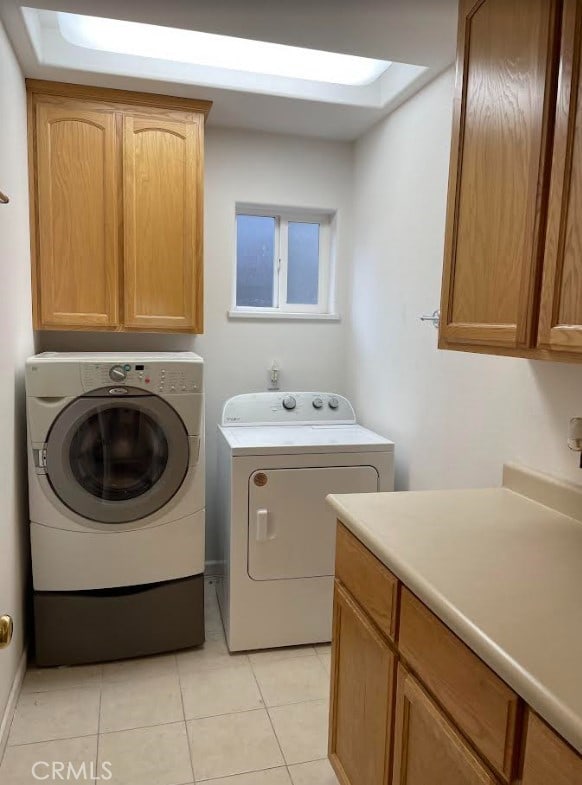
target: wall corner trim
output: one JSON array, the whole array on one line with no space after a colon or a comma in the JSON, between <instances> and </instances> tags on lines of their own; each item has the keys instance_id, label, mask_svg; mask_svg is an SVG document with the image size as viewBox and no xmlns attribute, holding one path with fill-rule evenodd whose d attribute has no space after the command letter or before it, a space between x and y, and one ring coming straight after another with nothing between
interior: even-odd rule
<instances>
[{"instance_id":1,"label":"wall corner trim","mask_svg":"<svg viewBox=\"0 0 582 785\"><path fill-rule=\"evenodd\" d=\"M21 655L4 712L0 722L0 762L2 761L7 743L13 717L21 690L27 666L27 647L25 646Z\"/></svg>"}]
</instances>

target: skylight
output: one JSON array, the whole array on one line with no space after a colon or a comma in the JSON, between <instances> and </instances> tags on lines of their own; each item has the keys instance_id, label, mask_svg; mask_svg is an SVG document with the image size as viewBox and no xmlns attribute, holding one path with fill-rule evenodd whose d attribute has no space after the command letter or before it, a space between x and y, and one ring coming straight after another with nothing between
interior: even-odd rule
<instances>
[{"instance_id":1,"label":"skylight","mask_svg":"<svg viewBox=\"0 0 582 785\"><path fill-rule=\"evenodd\" d=\"M130 55L258 74L353 86L363 86L371 83L384 73L391 63L387 61L213 34L133 22L58 12L58 22L61 34L71 44L90 49L126 55Z\"/></svg>"}]
</instances>

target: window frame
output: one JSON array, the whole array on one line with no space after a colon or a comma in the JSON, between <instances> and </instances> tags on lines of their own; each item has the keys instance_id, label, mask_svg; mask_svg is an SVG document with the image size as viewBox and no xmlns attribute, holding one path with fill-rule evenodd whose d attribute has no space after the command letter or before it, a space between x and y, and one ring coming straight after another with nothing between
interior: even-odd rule
<instances>
[{"instance_id":1,"label":"window frame","mask_svg":"<svg viewBox=\"0 0 582 785\"><path fill-rule=\"evenodd\" d=\"M333 303L334 263L333 233L335 228L336 212L329 210L281 207L242 203L237 203L235 208L234 227L234 264L232 305L228 315L232 317L287 318L323 318L338 319L337 315L332 312ZM237 306L237 218L240 214L274 218L275 224L273 278L273 307ZM287 303L288 241L288 224L292 222L319 224L318 302L314 304Z\"/></svg>"}]
</instances>

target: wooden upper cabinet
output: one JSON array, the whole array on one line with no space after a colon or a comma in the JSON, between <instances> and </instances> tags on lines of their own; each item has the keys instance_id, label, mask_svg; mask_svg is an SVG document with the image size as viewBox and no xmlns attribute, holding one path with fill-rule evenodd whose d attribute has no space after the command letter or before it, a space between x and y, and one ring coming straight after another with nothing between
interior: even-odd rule
<instances>
[{"instance_id":1,"label":"wooden upper cabinet","mask_svg":"<svg viewBox=\"0 0 582 785\"><path fill-rule=\"evenodd\" d=\"M581 60L582 38L582 4L577 0L565 0L563 15L559 78L550 193L538 338L538 345L549 350L582 353L582 107Z\"/></svg>"},{"instance_id":2,"label":"wooden upper cabinet","mask_svg":"<svg viewBox=\"0 0 582 785\"><path fill-rule=\"evenodd\" d=\"M36 198L38 263L36 270L36 327L116 328L119 323L118 279L119 244L118 225L118 175L115 113L111 111L91 110L82 102L70 101L63 104L42 104L38 106L36 116Z\"/></svg>"},{"instance_id":3,"label":"wooden upper cabinet","mask_svg":"<svg viewBox=\"0 0 582 785\"><path fill-rule=\"evenodd\" d=\"M210 102L28 80L34 323L37 329L67 329L202 332L203 325L203 120L210 107Z\"/></svg>"},{"instance_id":4,"label":"wooden upper cabinet","mask_svg":"<svg viewBox=\"0 0 582 785\"><path fill-rule=\"evenodd\" d=\"M552 90L554 67L557 4L551 0L460 0L456 91L441 311L440 346L444 348L486 346L512 349L531 346L537 326L535 304L543 246L544 200L547 178L547 146L549 119L553 109Z\"/></svg>"},{"instance_id":5,"label":"wooden upper cabinet","mask_svg":"<svg viewBox=\"0 0 582 785\"><path fill-rule=\"evenodd\" d=\"M125 277L124 282L125 322L128 327L195 331L202 332L202 214L201 207L202 177L199 163L201 159L201 130L199 118L180 122L136 115L125 115L123 128Z\"/></svg>"},{"instance_id":6,"label":"wooden upper cabinet","mask_svg":"<svg viewBox=\"0 0 582 785\"><path fill-rule=\"evenodd\" d=\"M393 785L498 785L498 780L482 763L445 715L403 666L399 666L396 708Z\"/></svg>"}]
</instances>

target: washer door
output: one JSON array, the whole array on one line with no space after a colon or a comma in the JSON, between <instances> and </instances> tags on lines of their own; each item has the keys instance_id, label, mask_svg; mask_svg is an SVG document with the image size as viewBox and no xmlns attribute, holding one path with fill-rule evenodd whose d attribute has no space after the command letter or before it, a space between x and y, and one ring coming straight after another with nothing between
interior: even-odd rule
<instances>
[{"instance_id":1,"label":"washer door","mask_svg":"<svg viewBox=\"0 0 582 785\"><path fill-rule=\"evenodd\" d=\"M91 520L114 524L130 522L151 515L170 501L185 480L189 461L189 440L184 424L174 409L161 398L151 395L130 394L115 399L94 394L74 400L55 421L49 433L46 450L46 468L49 481L56 495L74 512Z\"/></svg>"}]
</instances>

